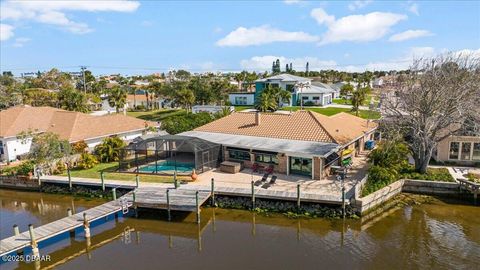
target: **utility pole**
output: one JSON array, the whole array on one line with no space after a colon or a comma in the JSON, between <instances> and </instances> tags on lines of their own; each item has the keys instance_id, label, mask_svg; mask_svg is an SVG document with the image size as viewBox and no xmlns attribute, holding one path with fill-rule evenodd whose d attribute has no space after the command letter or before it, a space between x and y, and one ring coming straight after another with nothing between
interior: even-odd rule
<instances>
[{"instance_id":1,"label":"utility pole","mask_svg":"<svg viewBox=\"0 0 480 270\"><path fill-rule=\"evenodd\" d=\"M80 67L82 71L83 79L83 84L84 92L86 95L86 82L85 71L87 67L85 66L80 66Z\"/></svg>"}]
</instances>

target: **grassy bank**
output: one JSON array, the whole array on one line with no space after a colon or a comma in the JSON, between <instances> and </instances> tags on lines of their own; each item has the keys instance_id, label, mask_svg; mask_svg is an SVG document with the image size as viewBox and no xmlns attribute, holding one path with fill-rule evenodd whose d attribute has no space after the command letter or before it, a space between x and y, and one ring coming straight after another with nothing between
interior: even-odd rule
<instances>
[{"instance_id":1,"label":"grassy bank","mask_svg":"<svg viewBox=\"0 0 480 270\"><path fill-rule=\"evenodd\" d=\"M392 181L374 182L368 180L362 190L362 198L370 194L387 186L400 179L406 179L423 180L430 181L451 182L455 182L454 178L451 175L446 168L428 168L426 173L419 173L414 171L413 168L409 167L401 170L397 178Z\"/></svg>"},{"instance_id":2,"label":"grassy bank","mask_svg":"<svg viewBox=\"0 0 480 270\"><path fill-rule=\"evenodd\" d=\"M83 169L85 170L75 169L71 170L71 175L72 177L100 179L100 172L104 172L105 179L127 181L135 181L135 174L127 173L120 173L115 171L118 169L118 162L113 162L111 163L101 163L96 165L90 169ZM149 175L140 175L140 182L163 183L173 183L173 176ZM189 178L184 176L180 176L176 178L179 180L186 180ZM63 172L62 176L67 176L67 172Z\"/></svg>"},{"instance_id":3,"label":"grassy bank","mask_svg":"<svg viewBox=\"0 0 480 270\"><path fill-rule=\"evenodd\" d=\"M337 114L341 112L344 112L349 113L353 115L356 115L354 111L353 113L350 108L344 108L328 107L324 108L310 107L304 107L305 110L313 111L324 115L329 116ZM360 110L359 113L359 117L366 119L379 119L381 115L380 114L379 112L366 110ZM295 111L300 110L300 106L294 106L290 107L284 107L280 109L282 110L290 111L289 110Z\"/></svg>"}]
</instances>

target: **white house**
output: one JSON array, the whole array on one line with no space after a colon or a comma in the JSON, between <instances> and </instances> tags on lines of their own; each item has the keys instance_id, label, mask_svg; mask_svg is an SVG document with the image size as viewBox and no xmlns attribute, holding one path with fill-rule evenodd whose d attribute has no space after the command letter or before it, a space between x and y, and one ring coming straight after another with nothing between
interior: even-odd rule
<instances>
[{"instance_id":1,"label":"white house","mask_svg":"<svg viewBox=\"0 0 480 270\"><path fill-rule=\"evenodd\" d=\"M0 161L11 161L16 160L19 156L29 153L32 141L31 137L21 138L18 137L22 132L33 133L51 132L59 135L60 138L67 140L72 143L84 141L91 150L105 138L112 136L117 136L128 142L133 139L144 134L149 127L158 127L158 124L127 116L120 114L112 114L101 116L95 116L77 112L67 111L50 107L40 107L18 106L0 112Z\"/></svg>"},{"instance_id":2,"label":"white house","mask_svg":"<svg viewBox=\"0 0 480 270\"><path fill-rule=\"evenodd\" d=\"M257 99L263 90L269 87L278 87L291 93L291 98L289 103L281 105L295 106L301 104L300 100L302 98L305 106L305 103L313 105L323 106L331 103L334 97L335 90L326 84L318 83L312 83L312 79L288 74L279 74L271 77L260 79L255 82L256 90L255 97Z\"/></svg>"},{"instance_id":3,"label":"white house","mask_svg":"<svg viewBox=\"0 0 480 270\"><path fill-rule=\"evenodd\" d=\"M254 105L255 93L251 92L239 92L237 93L231 93L229 94L229 98L230 104L235 106L242 105L249 106Z\"/></svg>"}]
</instances>

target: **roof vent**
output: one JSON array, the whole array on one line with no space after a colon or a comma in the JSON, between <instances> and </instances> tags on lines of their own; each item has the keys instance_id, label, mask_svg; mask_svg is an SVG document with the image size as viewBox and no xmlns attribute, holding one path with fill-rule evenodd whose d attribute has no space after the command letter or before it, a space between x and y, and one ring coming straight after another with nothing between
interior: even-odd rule
<instances>
[{"instance_id":1,"label":"roof vent","mask_svg":"<svg viewBox=\"0 0 480 270\"><path fill-rule=\"evenodd\" d=\"M260 125L261 119L260 112L256 112L255 117L255 125L258 125L256 126Z\"/></svg>"}]
</instances>

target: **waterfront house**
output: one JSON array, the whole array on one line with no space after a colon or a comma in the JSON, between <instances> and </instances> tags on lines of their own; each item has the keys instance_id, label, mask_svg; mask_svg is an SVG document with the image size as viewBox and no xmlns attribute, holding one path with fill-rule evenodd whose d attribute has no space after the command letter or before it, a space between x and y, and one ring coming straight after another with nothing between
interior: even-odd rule
<instances>
[{"instance_id":1,"label":"waterfront house","mask_svg":"<svg viewBox=\"0 0 480 270\"><path fill-rule=\"evenodd\" d=\"M157 124L120 114L112 114L101 116L96 116L49 107L16 106L0 112L0 161L11 161L15 160L20 156L28 153L30 150L32 138L30 137L20 139L17 136L23 132L39 133L48 132L58 134L61 139L65 139L72 143L84 141L91 150L105 138L111 136L118 136L125 141L129 141L143 134L150 126L154 126Z\"/></svg>"},{"instance_id":2,"label":"waterfront house","mask_svg":"<svg viewBox=\"0 0 480 270\"><path fill-rule=\"evenodd\" d=\"M237 112L190 131L182 133L181 135L198 138L221 145L222 152L221 161L232 161L240 163L245 167L250 168L257 165L267 167L272 165L274 172L288 175L293 174L304 175L316 180L324 178L329 173L331 165L343 165L352 161L356 153L363 150L366 142L374 139L374 134L378 125L374 122L357 117L347 113L341 113L331 116L325 116L314 112L301 110L289 113L271 113Z\"/></svg>"},{"instance_id":3,"label":"waterfront house","mask_svg":"<svg viewBox=\"0 0 480 270\"><path fill-rule=\"evenodd\" d=\"M255 93L253 92L237 92L233 93L230 93L229 96L229 101L231 105L238 106L250 106L254 105L255 99L254 101Z\"/></svg>"},{"instance_id":4,"label":"waterfront house","mask_svg":"<svg viewBox=\"0 0 480 270\"><path fill-rule=\"evenodd\" d=\"M480 164L480 136L469 136L451 135L439 142L434 152L433 157L436 161L440 162L444 162L453 163L461 165L471 165Z\"/></svg>"}]
</instances>

